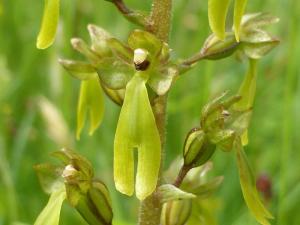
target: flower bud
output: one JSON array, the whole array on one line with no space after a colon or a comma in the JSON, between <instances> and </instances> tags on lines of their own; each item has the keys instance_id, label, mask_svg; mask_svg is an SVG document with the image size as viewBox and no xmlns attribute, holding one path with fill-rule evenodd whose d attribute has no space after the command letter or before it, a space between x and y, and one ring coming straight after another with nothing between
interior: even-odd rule
<instances>
[{"instance_id":1,"label":"flower bud","mask_svg":"<svg viewBox=\"0 0 300 225\"><path fill-rule=\"evenodd\" d=\"M227 32L224 40L220 40L215 34L210 35L207 39L201 51L201 53L205 59L214 60L225 58L233 54L237 49L239 45L239 44L236 40L234 35L235 34Z\"/></svg>"},{"instance_id":2,"label":"flower bud","mask_svg":"<svg viewBox=\"0 0 300 225\"><path fill-rule=\"evenodd\" d=\"M95 225L108 225L112 224L113 213L112 212L111 201L109 197L109 193L107 187L102 183L98 181L93 181L91 188L89 189L87 193L80 198L76 206L75 206L77 210L81 215L87 222L88 224Z\"/></svg>"},{"instance_id":3,"label":"flower bud","mask_svg":"<svg viewBox=\"0 0 300 225\"><path fill-rule=\"evenodd\" d=\"M190 131L185 141L184 150L184 165L193 166L191 167L196 167L201 165L208 161L213 154L215 150L216 146L209 141L204 131L198 128L195 128Z\"/></svg>"},{"instance_id":4,"label":"flower bud","mask_svg":"<svg viewBox=\"0 0 300 225\"><path fill-rule=\"evenodd\" d=\"M192 201L190 200L184 199L186 200L171 201L165 204L164 203L161 220L162 225L184 225L190 217L192 209Z\"/></svg>"}]
</instances>

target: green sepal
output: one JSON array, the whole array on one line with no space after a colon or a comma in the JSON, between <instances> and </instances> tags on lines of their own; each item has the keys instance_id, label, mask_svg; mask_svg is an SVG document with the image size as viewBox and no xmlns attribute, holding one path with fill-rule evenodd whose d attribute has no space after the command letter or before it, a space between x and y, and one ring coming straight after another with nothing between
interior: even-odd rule
<instances>
[{"instance_id":1,"label":"green sepal","mask_svg":"<svg viewBox=\"0 0 300 225\"><path fill-rule=\"evenodd\" d=\"M242 99L234 105L234 109L238 111L244 111L252 108L254 102L256 90L257 74L257 61L253 59L249 59L249 68L245 77L240 87L239 91L239 95L242 96ZM247 145L248 144L248 140L247 129L242 136L242 141L243 145ZM249 117L248 122L251 121Z\"/></svg>"},{"instance_id":2,"label":"green sepal","mask_svg":"<svg viewBox=\"0 0 300 225\"><path fill-rule=\"evenodd\" d=\"M69 72L71 76L77 79L81 80L85 80L92 79L97 77L97 74L95 69L90 63L78 61L71 60L59 59L59 63Z\"/></svg>"},{"instance_id":3,"label":"green sepal","mask_svg":"<svg viewBox=\"0 0 300 225\"><path fill-rule=\"evenodd\" d=\"M149 100L146 86L145 85L146 79L143 72L137 72L128 84L127 83L124 102L120 114L114 141L114 177L116 188L122 193L128 195L132 195L134 191L134 153L133 151L136 147L138 151L138 162L136 180L136 194L139 199L143 200L153 192L156 187L160 165L160 157L161 148L160 137L157 129L155 120Z\"/></svg>"},{"instance_id":4,"label":"green sepal","mask_svg":"<svg viewBox=\"0 0 300 225\"><path fill-rule=\"evenodd\" d=\"M190 194L191 193L198 197L196 198L202 198L200 199L206 198L210 196L219 188L222 183L224 179L223 175L218 177L214 178L213 179L202 184L189 190Z\"/></svg>"},{"instance_id":5,"label":"green sepal","mask_svg":"<svg viewBox=\"0 0 300 225\"><path fill-rule=\"evenodd\" d=\"M134 50L137 49L144 49L148 51L152 57L154 57L158 56L162 48L163 42L160 40L154 35L148 32L140 30L135 30L129 35L128 40L128 44L130 48Z\"/></svg>"},{"instance_id":6,"label":"green sepal","mask_svg":"<svg viewBox=\"0 0 300 225\"><path fill-rule=\"evenodd\" d=\"M240 37L240 28L243 15L247 4L247 0L235 0L234 11L234 30L236 39L239 43Z\"/></svg>"},{"instance_id":7,"label":"green sepal","mask_svg":"<svg viewBox=\"0 0 300 225\"><path fill-rule=\"evenodd\" d=\"M41 186L44 192L50 194L58 190L61 186L63 184L63 180L61 176L62 170L62 168L51 164L37 164L39 165L35 165L34 168L36 172Z\"/></svg>"},{"instance_id":8,"label":"green sepal","mask_svg":"<svg viewBox=\"0 0 300 225\"><path fill-rule=\"evenodd\" d=\"M59 15L60 1L58 0L45 0L44 12L41 27L38 36L36 45L38 49L45 49L49 47L54 41L56 34L59 19Z\"/></svg>"},{"instance_id":9,"label":"green sepal","mask_svg":"<svg viewBox=\"0 0 300 225\"><path fill-rule=\"evenodd\" d=\"M241 187L245 201L250 211L258 222L263 225L270 225L270 223L267 219L272 219L273 217L270 213L264 206L259 197L259 195L256 188L256 185L254 177L250 168L250 166L245 153L243 149L242 144L240 138L237 138L235 142L235 147L237 163L239 171L239 174Z\"/></svg>"},{"instance_id":10,"label":"green sepal","mask_svg":"<svg viewBox=\"0 0 300 225\"><path fill-rule=\"evenodd\" d=\"M212 30L217 36L219 39L223 40L225 37L225 29L226 17L227 15L230 2L230 0L209 0L208 3L208 12L209 24Z\"/></svg>"},{"instance_id":11,"label":"green sepal","mask_svg":"<svg viewBox=\"0 0 300 225\"><path fill-rule=\"evenodd\" d=\"M107 42L107 44L110 48L114 54L114 55L130 65L131 64L133 63L133 53L132 49L131 49L127 46L122 43L122 42L115 38L110 38Z\"/></svg>"},{"instance_id":12,"label":"green sepal","mask_svg":"<svg viewBox=\"0 0 300 225\"><path fill-rule=\"evenodd\" d=\"M166 94L169 90L172 84L175 77L178 76L179 72L177 67L176 69L176 66L168 66L162 71L158 71L154 69L149 71L149 78L148 82L147 82L152 89L156 94L161 96L162 95Z\"/></svg>"},{"instance_id":13,"label":"green sepal","mask_svg":"<svg viewBox=\"0 0 300 225\"><path fill-rule=\"evenodd\" d=\"M91 49L99 55L103 57L107 57L111 56L111 50L108 45L107 43L108 39L112 38L111 34L110 34L105 30L102 28L92 24L89 24L88 27L89 34L91 39Z\"/></svg>"},{"instance_id":14,"label":"green sepal","mask_svg":"<svg viewBox=\"0 0 300 225\"><path fill-rule=\"evenodd\" d=\"M189 193L178 188L171 184L167 184L163 185L162 184L159 188L158 186L158 192L161 197L160 200L163 204L164 203L175 200L189 199L196 198L196 195Z\"/></svg>"},{"instance_id":15,"label":"green sepal","mask_svg":"<svg viewBox=\"0 0 300 225\"><path fill-rule=\"evenodd\" d=\"M276 39L273 39L273 40L265 42L255 43L244 43L242 48L246 56L252 59L259 59L266 55L280 43L280 41Z\"/></svg>"},{"instance_id":16,"label":"green sepal","mask_svg":"<svg viewBox=\"0 0 300 225\"><path fill-rule=\"evenodd\" d=\"M97 65L101 63L101 59L100 55L99 55L91 49L90 48L86 42L79 38L72 38L71 40L71 44L74 49L79 52L87 58L92 64L92 65L96 67Z\"/></svg>"},{"instance_id":17,"label":"green sepal","mask_svg":"<svg viewBox=\"0 0 300 225\"><path fill-rule=\"evenodd\" d=\"M66 193L64 185L62 184L61 188L52 193L49 200L47 204L39 215L34 224L35 225L58 225L59 223L59 221L60 213L63 201L66 199Z\"/></svg>"},{"instance_id":18,"label":"green sepal","mask_svg":"<svg viewBox=\"0 0 300 225\"><path fill-rule=\"evenodd\" d=\"M279 22L279 18L277 17L275 17L268 13L262 13L261 12L257 13L247 14L243 16L241 25L243 30L251 30L261 28L265 26L274 24Z\"/></svg>"},{"instance_id":19,"label":"green sepal","mask_svg":"<svg viewBox=\"0 0 300 225\"><path fill-rule=\"evenodd\" d=\"M101 64L99 64L97 68L97 72L101 81L106 86L111 89L115 90L124 89L129 81L132 77L132 75L134 72L134 68L131 66L121 61L114 58L105 58L101 60Z\"/></svg>"},{"instance_id":20,"label":"green sepal","mask_svg":"<svg viewBox=\"0 0 300 225\"><path fill-rule=\"evenodd\" d=\"M77 111L77 131L76 133L77 139L80 139L80 135L85 123L88 112L90 119L90 124L89 135L92 135L94 132L100 125L103 119L104 111L104 100L102 90L98 78L92 78L94 79L86 80L81 82L80 92Z\"/></svg>"}]
</instances>

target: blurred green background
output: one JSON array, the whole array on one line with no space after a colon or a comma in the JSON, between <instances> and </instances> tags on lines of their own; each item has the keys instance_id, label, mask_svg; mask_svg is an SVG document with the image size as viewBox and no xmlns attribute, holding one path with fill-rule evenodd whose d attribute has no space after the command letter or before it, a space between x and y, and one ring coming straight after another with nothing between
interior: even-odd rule
<instances>
[{"instance_id":1,"label":"blurred green background","mask_svg":"<svg viewBox=\"0 0 300 225\"><path fill-rule=\"evenodd\" d=\"M119 38L125 40L128 34L135 26L130 24L118 13L113 5L102 0L62 0L60 25L56 43L50 48L44 51L36 50L35 43L42 14L44 0L0 0L0 224L32 224L49 197L42 192L33 168L35 164L52 160L48 153L66 146L72 147L91 160L95 168L97 176L106 182L110 188L114 206L116 224L135 224L138 204L137 200L123 196L115 191L112 179L112 154L114 133L116 126L119 108L107 100L104 123L91 138L85 132L80 141L75 141L76 111L79 83L68 75L57 62L58 57L75 58L79 56L71 49L69 39L77 35L88 41L87 24L93 23L103 27ZM300 225L300 150L300 75L299 65L300 51L300 1L294 0L253 0L248 3L247 12L269 12L280 17L281 21L270 29L272 33L279 37L282 43L259 63L258 87L250 133L250 143L246 150L257 177L265 173L272 180L272 197L268 205L275 217L271 224L286 225ZM191 71L177 81L170 94L168 113L167 152L166 168L181 152L184 139L187 131L198 124L201 108L211 97L225 90L237 91L247 67L246 62L240 63L232 57L218 62L201 62ZM206 37L210 34L207 17L207 0L174 0L174 11L172 31L170 44L176 57L187 57L199 50ZM213 158L215 167L211 175L225 175L225 180L216 196L218 200L218 207L214 210L220 225L248 225L256 224L249 214L242 199L235 162L233 155L219 152ZM65 204L62 213L61 225L85 224L78 213ZM151 0L127 0L129 6L149 11L151 4Z\"/></svg>"}]
</instances>

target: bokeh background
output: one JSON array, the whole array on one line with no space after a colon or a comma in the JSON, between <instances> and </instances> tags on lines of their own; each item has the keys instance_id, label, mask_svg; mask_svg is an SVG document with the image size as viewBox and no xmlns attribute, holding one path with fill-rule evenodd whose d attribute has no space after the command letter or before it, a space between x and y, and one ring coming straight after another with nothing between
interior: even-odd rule
<instances>
[{"instance_id":1,"label":"bokeh background","mask_svg":"<svg viewBox=\"0 0 300 225\"><path fill-rule=\"evenodd\" d=\"M115 191L112 179L113 141L119 109L107 100L104 122L92 138L88 136L86 130L80 141L75 141L76 111L79 83L68 75L57 62L58 57L75 58L79 57L71 48L69 41L71 37L79 36L88 41L87 24L93 23L103 27L119 38L125 40L129 32L135 27L118 14L114 6L104 0L62 0L60 26L55 45L44 51L36 50L35 43L42 14L44 0L0 0L0 224L32 224L49 197L40 188L33 166L38 163L52 161L49 153L65 146L75 149L92 161L97 176L106 182L110 188L114 206L116 224L135 224L138 204L137 200L123 196ZM247 12L269 12L280 17L281 21L269 30L281 39L281 44L259 63L257 95L250 132L250 143L246 150L257 177L264 176L272 181L272 195L267 205L276 217L271 224L286 225L300 225L300 131L300 81L299 77L300 39L300 0L253 0L248 3ZM181 153L184 139L187 132L198 123L201 108L211 97L225 90L235 93L244 76L247 66L247 62L241 63L232 57L218 62L201 62L194 69L178 80L170 94L168 111L167 156L166 168ZM207 0L174 0L174 14L170 45L174 51L174 57L187 57L199 50L205 39L210 33L207 17ZM234 156L220 151L213 158L214 168L210 175L225 175L225 180L215 197L218 202L213 210L220 225L252 225L256 224L249 214L242 199ZM61 225L86 224L75 211L65 204L62 213ZM144 10L150 10L151 0L127 0L129 6Z\"/></svg>"}]
</instances>

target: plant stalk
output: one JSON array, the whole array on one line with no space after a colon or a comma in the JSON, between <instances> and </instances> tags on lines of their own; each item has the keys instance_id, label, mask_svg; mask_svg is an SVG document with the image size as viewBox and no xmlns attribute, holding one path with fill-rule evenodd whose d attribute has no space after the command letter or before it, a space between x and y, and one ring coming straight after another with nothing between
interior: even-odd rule
<instances>
[{"instance_id":1,"label":"plant stalk","mask_svg":"<svg viewBox=\"0 0 300 225\"><path fill-rule=\"evenodd\" d=\"M171 24L172 4L172 0L153 0L152 9L149 26L147 28L148 31L153 33L160 39L165 42L168 42L170 31ZM141 202L139 212L139 218L138 225L160 225L160 220L162 208L162 204L159 196L155 190L154 193L147 198ZM158 187L161 182L162 173L163 169L165 141L166 137L165 131L166 123L166 116L167 100L168 96L167 94L163 96L159 96L154 102L153 107L153 112L156 120L156 124L160 135L161 143L161 159L160 172L158 180Z\"/></svg>"}]
</instances>

